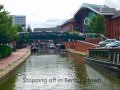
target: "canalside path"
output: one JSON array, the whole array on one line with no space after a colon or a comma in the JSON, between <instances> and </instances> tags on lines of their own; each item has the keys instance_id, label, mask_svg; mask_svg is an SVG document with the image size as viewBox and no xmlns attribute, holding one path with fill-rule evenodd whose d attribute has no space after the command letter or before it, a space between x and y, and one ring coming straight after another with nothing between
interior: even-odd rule
<instances>
[{"instance_id":1,"label":"canalside path","mask_svg":"<svg viewBox=\"0 0 120 90\"><path fill-rule=\"evenodd\" d=\"M27 58L30 54L30 49L28 48L22 48L24 49L19 49L15 52L13 52L11 56L4 58L0 60L0 80L1 80L7 76L15 69L25 61L26 61Z\"/></svg>"},{"instance_id":2,"label":"canalside path","mask_svg":"<svg viewBox=\"0 0 120 90\"><path fill-rule=\"evenodd\" d=\"M67 51L73 53L82 55L86 56L88 54L83 52L77 51L76 51L73 49L67 49Z\"/></svg>"}]
</instances>

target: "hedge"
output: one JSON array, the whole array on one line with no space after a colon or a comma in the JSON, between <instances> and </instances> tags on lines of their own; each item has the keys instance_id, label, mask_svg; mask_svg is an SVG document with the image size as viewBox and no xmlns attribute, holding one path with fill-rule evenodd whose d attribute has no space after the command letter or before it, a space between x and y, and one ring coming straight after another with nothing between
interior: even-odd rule
<instances>
[{"instance_id":1,"label":"hedge","mask_svg":"<svg viewBox=\"0 0 120 90\"><path fill-rule=\"evenodd\" d=\"M3 58L8 56L12 54L12 50L11 47L10 47L6 45L0 45L0 58Z\"/></svg>"}]
</instances>

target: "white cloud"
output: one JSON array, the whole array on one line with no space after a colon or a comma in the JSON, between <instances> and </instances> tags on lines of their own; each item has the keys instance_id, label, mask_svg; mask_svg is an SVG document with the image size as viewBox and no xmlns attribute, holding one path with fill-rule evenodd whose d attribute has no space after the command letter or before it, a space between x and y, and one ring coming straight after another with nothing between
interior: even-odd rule
<instances>
[{"instance_id":1,"label":"white cloud","mask_svg":"<svg viewBox=\"0 0 120 90\"><path fill-rule=\"evenodd\" d=\"M119 10L120 10L120 0L104 0L105 4L113 8L115 8Z\"/></svg>"},{"instance_id":2,"label":"white cloud","mask_svg":"<svg viewBox=\"0 0 120 90\"><path fill-rule=\"evenodd\" d=\"M106 3L105 0L5 0L0 0L0 3L4 5L6 10L8 10L11 14L18 15L26 15L27 19L27 24L29 24L33 27L50 27L62 24L64 21L70 18L72 18L75 13L80 7L82 3L89 3L98 4L102 4ZM111 0L106 0L107 1L113 1Z\"/></svg>"}]
</instances>

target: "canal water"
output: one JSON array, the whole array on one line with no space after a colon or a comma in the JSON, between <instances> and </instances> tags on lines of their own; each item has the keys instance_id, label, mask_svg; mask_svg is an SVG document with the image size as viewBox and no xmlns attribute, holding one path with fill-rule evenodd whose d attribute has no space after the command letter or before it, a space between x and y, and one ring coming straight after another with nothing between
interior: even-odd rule
<instances>
[{"instance_id":1,"label":"canal water","mask_svg":"<svg viewBox=\"0 0 120 90\"><path fill-rule=\"evenodd\" d=\"M31 55L25 63L25 64L21 66L18 70L11 75L5 80L0 84L0 90L45 90L65 90L63 89L72 90L70 89L75 90L120 90L120 78L103 69L97 67L93 65L92 66L88 64L89 65L85 64L84 57L85 56L69 53L61 53L51 49L52 50L46 49L42 49L38 51L40 52L35 52L31 54Z\"/></svg>"}]
</instances>

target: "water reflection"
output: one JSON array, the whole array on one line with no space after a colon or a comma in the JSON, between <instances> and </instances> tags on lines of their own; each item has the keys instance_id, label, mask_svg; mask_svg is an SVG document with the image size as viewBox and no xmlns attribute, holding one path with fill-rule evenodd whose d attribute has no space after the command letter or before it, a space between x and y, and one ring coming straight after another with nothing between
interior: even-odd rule
<instances>
[{"instance_id":1,"label":"water reflection","mask_svg":"<svg viewBox=\"0 0 120 90\"><path fill-rule=\"evenodd\" d=\"M97 67L93 67L93 68L90 66L85 64L84 56L78 55L79 54L65 53L59 53L58 51L51 49L40 49L39 52L35 52L31 54L26 63L23 65L14 73L6 80L0 86L0 90L26 90L37 89L39 90L44 89L48 89L52 90L57 89L62 89L84 90L119 90L120 86L119 79L120 81L120 79L114 76L113 75L109 76L109 73L104 72L104 70L97 69ZM87 81L91 79L96 79L96 78L101 80L101 82L93 82ZM116 80L117 82L117 83L115 82Z\"/></svg>"},{"instance_id":2,"label":"water reflection","mask_svg":"<svg viewBox=\"0 0 120 90\"><path fill-rule=\"evenodd\" d=\"M15 84L17 78L17 74L15 74L5 79L4 81L0 82L0 90L14 90Z\"/></svg>"},{"instance_id":3,"label":"water reflection","mask_svg":"<svg viewBox=\"0 0 120 90\"><path fill-rule=\"evenodd\" d=\"M105 90L119 90L120 86L120 76L115 74L115 73L110 72L107 70L103 68L101 68L101 66L96 65L92 63L86 62L87 63L86 67L87 69L87 73L89 73L89 77L96 78L100 78L102 81L100 85L98 86L101 88ZM103 86L105 87L102 87Z\"/></svg>"},{"instance_id":4,"label":"water reflection","mask_svg":"<svg viewBox=\"0 0 120 90\"><path fill-rule=\"evenodd\" d=\"M74 68L73 66L75 74L77 79L83 80L87 79L87 72L84 60L84 56L81 55L68 53L69 58L73 58L73 60ZM82 82L81 83L82 85Z\"/></svg>"},{"instance_id":5,"label":"water reflection","mask_svg":"<svg viewBox=\"0 0 120 90\"><path fill-rule=\"evenodd\" d=\"M56 50L47 48L43 48L39 47L38 50L39 51L32 52L32 55L56 55L60 53Z\"/></svg>"}]
</instances>

